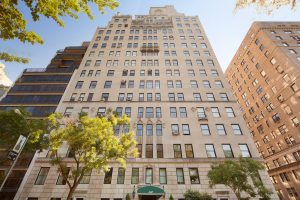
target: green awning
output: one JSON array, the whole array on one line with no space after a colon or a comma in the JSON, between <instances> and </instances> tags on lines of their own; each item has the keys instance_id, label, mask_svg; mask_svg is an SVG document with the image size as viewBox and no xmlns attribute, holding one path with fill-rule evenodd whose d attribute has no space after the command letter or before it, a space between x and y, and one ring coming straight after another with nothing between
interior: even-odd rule
<instances>
[{"instance_id":1,"label":"green awning","mask_svg":"<svg viewBox=\"0 0 300 200\"><path fill-rule=\"evenodd\" d=\"M154 186L145 186L143 187L142 187L137 190L137 194L140 195L153 195L157 196L159 195L163 195L165 194L164 190L158 187Z\"/></svg>"}]
</instances>

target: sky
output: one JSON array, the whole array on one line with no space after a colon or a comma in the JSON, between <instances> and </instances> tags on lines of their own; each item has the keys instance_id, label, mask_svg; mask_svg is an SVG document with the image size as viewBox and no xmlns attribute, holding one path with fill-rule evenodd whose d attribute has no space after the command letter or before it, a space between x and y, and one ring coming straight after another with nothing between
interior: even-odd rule
<instances>
[{"instance_id":1,"label":"sky","mask_svg":"<svg viewBox=\"0 0 300 200\"><path fill-rule=\"evenodd\" d=\"M23 43L17 40L7 41L0 40L0 51L3 51L21 56L30 58L30 62L26 64L2 62L5 64L8 77L13 81L17 79L25 68L43 68L47 66L55 54L57 50L62 49L67 46L73 46L80 45L82 41L90 41L97 27L106 26L111 17L117 13L133 15L148 14L150 6L155 7L167 5L174 5L177 11L188 16L198 16L203 26L223 70L225 71L251 25L255 21L300 21L300 9L293 11L288 7L283 7L269 15L257 11L256 7L250 7L242 9L234 13L235 4L235 0L120 0L120 6L113 11L107 9L105 15L100 14L95 6L92 6L92 10L95 17L92 21L86 15L80 14L78 21L68 17L64 17L65 27L60 27L52 19L42 18L37 22L32 22L28 9L21 5L20 7L27 21L28 29L34 31L40 35L44 41L44 45Z\"/></svg>"}]
</instances>

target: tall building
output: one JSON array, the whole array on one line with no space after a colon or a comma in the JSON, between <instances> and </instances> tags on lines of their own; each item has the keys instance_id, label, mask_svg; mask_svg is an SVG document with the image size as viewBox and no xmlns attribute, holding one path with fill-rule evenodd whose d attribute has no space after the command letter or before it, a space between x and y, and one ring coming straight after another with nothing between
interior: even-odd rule
<instances>
[{"instance_id":1,"label":"tall building","mask_svg":"<svg viewBox=\"0 0 300 200\"><path fill-rule=\"evenodd\" d=\"M222 184L210 189L207 174L212 164L239 156L260 158L245 124L238 110L238 106L231 92L202 26L197 17L186 16L177 12L172 5L164 7L151 7L148 15L133 16L116 14L105 28L97 28L81 64L74 74L56 110L70 117L78 117L78 113L85 112L91 117L99 115L105 115L106 109L110 108L120 115L125 114L131 117L131 124L136 133L137 145L140 155L139 159L128 158L126 170L116 163L112 161L110 170L106 173L93 171L85 176L84 180L79 185L73 198L77 200L88 199L117 200L124 199L127 193L134 199L168 199L171 193L175 199L184 199L183 194L189 189L207 192L217 199L235 199L233 192ZM39 154L28 173L17 195L17 199L64 199L68 193L68 186L62 183L56 168L48 164L47 151ZM267 187L274 188L266 172L261 170L261 177ZM68 156L68 148L63 148L60 152ZM119 134L119 127L115 127L115 135ZM69 167L74 165L67 157ZM277 199L276 193L271 199Z\"/></svg>"},{"instance_id":2,"label":"tall building","mask_svg":"<svg viewBox=\"0 0 300 200\"><path fill-rule=\"evenodd\" d=\"M40 118L44 117L48 114L54 112L60 100L71 77L74 71L79 66L89 43L84 43L80 46L73 46L67 47L63 50L59 50L46 68L33 68L25 69L20 77L16 81L13 87L8 92L5 98L2 99L0 103L0 110L8 110L23 107L35 117Z\"/></svg>"},{"instance_id":3,"label":"tall building","mask_svg":"<svg viewBox=\"0 0 300 200\"><path fill-rule=\"evenodd\" d=\"M264 159L268 172L281 199L300 199L300 121L300 75L300 22L255 22L251 27L237 52L226 71L226 76L240 105L245 119L254 141L259 152Z\"/></svg>"},{"instance_id":4,"label":"tall building","mask_svg":"<svg viewBox=\"0 0 300 200\"><path fill-rule=\"evenodd\" d=\"M16 81L12 88L8 92L7 94L0 103L0 110L9 110L22 107L32 114L32 118L36 118L39 119L44 117L50 113L54 112L61 98L74 71L80 64L89 43L84 43L80 46L73 46L67 47L63 50L59 50L46 68L37 68L25 69L20 77ZM26 155L22 155L20 158L11 174L7 180L2 191L0 191L0 200L12 200L14 197L32 160L34 153L27 153ZM7 147L0 146L0 160L4 162L0 162L0 184L3 178L12 164L12 161L7 159Z\"/></svg>"},{"instance_id":5,"label":"tall building","mask_svg":"<svg viewBox=\"0 0 300 200\"><path fill-rule=\"evenodd\" d=\"M5 66L0 62L0 101L3 96L4 96L7 91L11 86L12 85L12 81L7 77L5 70Z\"/></svg>"}]
</instances>

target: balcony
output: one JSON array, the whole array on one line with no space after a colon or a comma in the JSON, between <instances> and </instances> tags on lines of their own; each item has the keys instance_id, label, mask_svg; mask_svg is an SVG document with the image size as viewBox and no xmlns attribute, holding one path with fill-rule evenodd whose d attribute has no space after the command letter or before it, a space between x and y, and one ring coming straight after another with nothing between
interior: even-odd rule
<instances>
[{"instance_id":1,"label":"balcony","mask_svg":"<svg viewBox=\"0 0 300 200\"><path fill-rule=\"evenodd\" d=\"M142 46L140 49L141 52L159 52L159 46Z\"/></svg>"}]
</instances>

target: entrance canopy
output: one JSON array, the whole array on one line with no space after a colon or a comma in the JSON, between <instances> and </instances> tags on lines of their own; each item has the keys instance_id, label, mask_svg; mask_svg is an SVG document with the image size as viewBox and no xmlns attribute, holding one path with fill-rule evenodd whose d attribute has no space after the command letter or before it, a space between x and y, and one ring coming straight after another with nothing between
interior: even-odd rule
<instances>
[{"instance_id":1,"label":"entrance canopy","mask_svg":"<svg viewBox=\"0 0 300 200\"><path fill-rule=\"evenodd\" d=\"M145 195L160 196L165 195L165 194L164 190L158 187L154 186L146 186L142 187L137 190L137 194L140 195Z\"/></svg>"}]
</instances>

